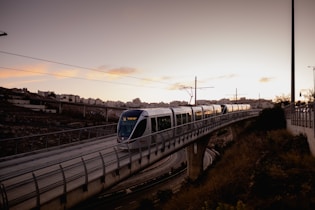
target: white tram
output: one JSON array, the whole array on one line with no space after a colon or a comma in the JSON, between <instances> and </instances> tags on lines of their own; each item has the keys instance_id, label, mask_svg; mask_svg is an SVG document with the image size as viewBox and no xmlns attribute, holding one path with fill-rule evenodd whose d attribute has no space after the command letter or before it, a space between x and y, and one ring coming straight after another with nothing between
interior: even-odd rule
<instances>
[{"instance_id":1,"label":"white tram","mask_svg":"<svg viewBox=\"0 0 315 210\"><path fill-rule=\"evenodd\" d=\"M121 115L117 127L117 141L119 144L118 146L123 149L135 149L141 147L146 147L150 143L155 143L156 139L146 138L141 138L139 137L143 137L148 136L153 133L159 132L168 129L178 127L177 133L181 129L183 129L183 125L187 124L188 127L192 122L209 118L215 115L224 114L230 112L246 110L250 109L250 105L246 104L226 104L224 105L214 105L192 106L186 106L170 108L151 108L128 110L124 111ZM140 138L138 142L135 141L136 138Z\"/></svg>"}]
</instances>

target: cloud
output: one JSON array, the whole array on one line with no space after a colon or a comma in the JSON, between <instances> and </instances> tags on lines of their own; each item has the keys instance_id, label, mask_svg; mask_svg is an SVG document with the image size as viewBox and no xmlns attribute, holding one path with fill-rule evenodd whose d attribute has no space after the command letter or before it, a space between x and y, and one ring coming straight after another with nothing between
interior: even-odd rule
<instances>
[{"instance_id":1,"label":"cloud","mask_svg":"<svg viewBox=\"0 0 315 210\"><path fill-rule=\"evenodd\" d=\"M37 76L45 74L47 74L48 70L47 65L41 64L37 64L39 65L29 66L24 66L9 68L0 68L0 78L6 78L4 79L12 78L29 77L33 76Z\"/></svg>"},{"instance_id":2,"label":"cloud","mask_svg":"<svg viewBox=\"0 0 315 210\"><path fill-rule=\"evenodd\" d=\"M52 72L48 73L54 76L59 79L70 78L77 77L79 74L79 70L75 69L61 69L63 70L59 70Z\"/></svg>"},{"instance_id":3,"label":"cloud","mask_svg":"<svg viewBox=\"0 0 315 210\"><path fill-rule=\"evenodd\" d=\"M101 72L91 71L89 71L86 76L88 78L86 79L95 80L100 80L105 78L106 74Z\"/></svg>"},{"instance_id":4,"label":"cloud","mask_svg":"<svg viewBox=\"0 0 315 210\"><path fill-rule=\"evenodd\" d=\"M173 79L173 77L167 76L162 76L161 78L162 82L164 80L169 80Z\"/></svg>"},{"instance_id":5,"label":"cloud","mask_svg":"<svg viewBox=\"0 0 315 210\"><path fill-rule=\"evenodd\" d=\"M228 74L226 75L221 75L214 77L210 77L209 80L221 80L234 78L239 76L236 74Z\"/></svg>"},{"instance_id":6,"label":"cloud","mask_svg":"<svg viewBox=\"0 0 315 210\"><path fill-rule=\"evenodd\" d=\"M106 72L108 73L115 76L125 76L133 74L137 72L137 69L133 68L126 67L123 67L119 68L110 69Z\"/></svg>"},{"instance_id":7,"label":"cloud","mask_svg":"<svg viewBox=\"0 0 315 210\"><path fill-rule=\"evenodd\" d=\"M238 76L237 74L229 74L227 75L223 75L216 78L218 79L229 79L234 78Z\"/></svg>"},{"instance_id":8,"label":"cloud","mask_svg":"<svg viewBox=\"0 0 315 210\"><path fill-rule=\"evenodd\" d=\"M135 68L128 67L112 68L108 67L110 66L104 65L97 68L97 71L95 71L90 75L94 75L102 77L105 76L112 78L117 78L130 76L139 72L139 70Z\"/></svg>"},{"instance_id":9,"label":"cloud","mask_svg":"<svg viewBox=\"0 0 315 210\"><path fill-rule=\"evenodd\" d=\"M38 76L53 76L60 79L78 76L79 70L75 69L69 69L53 70L49 70L49 66L45 64L38 64L36 65L27 66L23 66L8 68L0 68L0 78L3 79L24 78Z\"/></svg>"},{"instance_id":10,"label":"cloud","mask_svg":"<svg viewBox=\"0 0 315 210\"><path fill-rule=\"evenodd\" d=\"M267 83L271 81L273 78L271 77L263 77L259 79L259 82L263 83Z\"/></svg>"},{"instance_id":11,"label":"cloud","mask_svg":"<svg viewBox=\"0 0 315 210\"><path fill-rule=\"evenodd\" d=\"M192 87L191 86L187 86L180 83L175 83L171 85L167 88L170 90L179 90L184 89L182 90L187 89L191 89Z\"/></svg>"},{"instance_id":12,"label":"cloud","mask_svg":"<svg viewBox=\"0 0 315 210\"><path fill-rule=\"evenodd\" d=\"M133 74L137 72L137 69L128 67L123 67L119 68L115 68L107 70L106 73L117 76L124 76Z\"/></svg>"},{"instance_id":13,"label":"cloud","mask_svg":"<svg viewBox=\"0 0 315 210\"><path fill-rule=\"evenodd\" d=\"M5 87L21 87L26 84L30 84L44 82L48 80L44 79L35 79L37 80L33 79L35 80L28 80L18 81L10 82L3 84Z\"/></svg>"},{"instance_id":14,"label":"cloud","mask_svg":"<svg viewBox=\"0 0 315 210\"><path fill-rule=\"evenodd\" d=\"M144 84L153 84L151 83L157 84L157 83L169 85L170 83L166 81L173 79L171 78L173 77L165 76L158 77L152 76L148 77L141 78L141 80L143 83Z\"/></svg>"}]
</instances>

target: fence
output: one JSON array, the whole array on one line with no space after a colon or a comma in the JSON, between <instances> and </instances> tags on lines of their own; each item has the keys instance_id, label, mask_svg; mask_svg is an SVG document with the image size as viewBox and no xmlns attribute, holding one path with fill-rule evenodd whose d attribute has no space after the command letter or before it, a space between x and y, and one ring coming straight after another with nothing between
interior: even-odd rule
<instances>
[{"instance_id":1,"label":"fence","mask_svg":"<svg viewBox=\"0 0 315 210\"><path fill-rule=\"evenodd\" d=\"M291 125L304 127L309 128L314 128L314 109L315 103L309 103L311 104L295 105L290 105L284 108L285 111L286 119L291 120Z\"/></svg>"},{"instance_id":2,"label":"fence","mask_svg":"<svg viewBox=\"0 0 315 210\"><path fill-rule=\"evenodd\" d=\"M110 124L106 125L102 125L69 130L33 135L25 136L21 137L4 139L0 139L0 157L15 155L23 153L32 152L39 150L46 149L53 147L76 143L81 142L87 140L95 139L113 134L116 132L117 124Z\"/></svg>"}]
</instances>

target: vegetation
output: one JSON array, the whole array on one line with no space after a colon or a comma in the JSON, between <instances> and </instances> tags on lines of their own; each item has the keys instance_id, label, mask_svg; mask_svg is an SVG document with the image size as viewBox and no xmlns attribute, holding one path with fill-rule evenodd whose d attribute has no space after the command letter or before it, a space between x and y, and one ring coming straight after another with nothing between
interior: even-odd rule
<instances>
[{"instance_id":1,"label":"vegetation","mask_svg":"<svg viewBox=\"0 0 315 210\"><path fill-rule=\"evenodd\" d=\"M257 124L256 129L265 131L272 130L282 129L286 128L286 123L285 114L282 108L278 106L274 107L276 108L271 108L265 109L261 112L260 116L257 121L258 125Z\"/></svg>"},{"instance_id":2,"label":"vegetation","mask_svg":"<svg viewBox=\"0 0 315 210\"><path fill-rule=\"evenodd\" d=\"M240 134L233 145L226 149L220 160L209 170L207 174L195 183L188 183L181 192L172 196L170 200L157 208L168 210L182 210L187 209L196 210L206 210L210 209L223 210L227 209L231 210L256 209L313 209L315 205L315 158L311 157L306 137L302 135L294 136L289 133L285 130L284 116L281 109L277 108L263 111L253 128L253 126L247 128L245 133Z\"/></svg>"}]
</instances>

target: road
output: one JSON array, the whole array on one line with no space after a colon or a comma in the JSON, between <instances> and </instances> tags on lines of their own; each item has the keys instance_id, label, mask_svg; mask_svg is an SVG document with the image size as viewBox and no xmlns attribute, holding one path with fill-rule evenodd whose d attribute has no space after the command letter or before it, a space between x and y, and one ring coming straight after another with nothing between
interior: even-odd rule
<instances>
[{"instance_id":1,"label":"road","mask_svg":"<svg viewBox=\"0 0 315 210\"><path fill-rule=\"evenodd\" d=\"M87 209L91 210L112 209L118 210L119 209L136 209L141 201L144 199L152 199L156 198L156 192L161 191L170 190L174 193L178 192L187 178L186 170L185 170L177 175L169 178L165 178L166 181L160 182L158 177L165 177L165 174L171 174L174 169L181 168L186 165L186 150L180 150L180 151L171 155L124 181L120 183L103 193L75 207L74 210L80 210ZM204 169L208 168L219 154L219 153L212 149L207 148L204 160ZM137 186L141 186L144 189L139 190ZM151 186L153 181L155 186ZM137 189L136 192L132 189ZM148 187L144 186L148 184Z\"/></svg>"},{"instance_id":2,"label":"road","mask_svg":"<svg viewBox=\"0 0 315 210\"><path fill-rule=\"evenodd\" d=\"M4 186L10 205L17 209L22 208L32 208L34 205L34 200L37 193L37 186L41 191L40 201L43 202L60 195L64 190L64 178L67 177L67 190L70 190L85 183L85 169L90 171L94 168L99 167L102 163L99 153L106 154L103 158L106 163L110 163L115 161L116 157L112 146L116 144L116 137L113 136L108 138L93 141L68 147L60 148L40 153L36 153L31 155L22 156L22 155L14 159L2 158L0 164L0 183ZM88 175L90 179L95 178L92 176L101 176L98 174L92 173ZM128 155L123 153L122 152L121 156Z\"/></svg>"},{"instance_id":3,"label":"road","mask_svg":"<svg viewBox=\"0 0 315 210\"><path fill-rule=\"evenodd\" d=\"M105 163L115 162L117 158L113 148L116 143L116 136L107 138L63 148L55 149L41 153L37 153L27 156L23 156L13 159L0 159L0 180L4 187L11 207L13 205L15 209L33 207L38 188L41 192L40 199L41 203L60 195L63 191L67 191L75 188L85 183L87 170L91 171L103 164L101 160L103 159ZM134 178L128 179L128 182L117 186L122 186L126 189L125 185L144 181L138 181L152 179L152 176L158 176L169 172L186 161L185 151L181 151L170 156L140 173L138 178ZM101 170L89 174L89 179L93 180L94 177L100 177ZM128 152L124 151L118 151L120 158L125 157L128 159ZM211 157L206 156L206 161L211 161ZM64 186L65 176L67 184ZM100 154L105 155L100 159Z\"/></svg>"}]
</instances>

